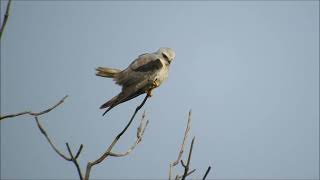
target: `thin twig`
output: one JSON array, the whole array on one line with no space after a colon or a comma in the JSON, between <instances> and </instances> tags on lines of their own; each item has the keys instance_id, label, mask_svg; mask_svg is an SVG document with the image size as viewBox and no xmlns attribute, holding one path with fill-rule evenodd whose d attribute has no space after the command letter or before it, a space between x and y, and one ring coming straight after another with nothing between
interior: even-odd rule
<instances>
[{"instance_id":1,"label":"thin twig","mask_svg":"<svg viewBox=\"0 0 320 180\"><path fill-rule=\"evenodd\" d=\"M208 174L211 169L211 166L209 166L208 169L207 169L205 174L203 178L201 179L204 180L205 180Z\"/></svg>"},{"instance_id":2,"label":"thin twig","mask_svg":"<svg viewBox=\"0 0 320 180\"><path fill-rule=\"evenodd\" d=\"M46 131L44 129L40 123L37 116L34 116L35 119L39 129L40 129L41 133L43 134L50 145L59 156L68 161L72 161L72 159L68 157L58 150L54 144L52 142Z\"/></svg>"},{"instance_id":3,"label":"thin twig","mask_svg":"<svg viewBox=\"0 0 320 180\"><path fill-rule=\"evenodd\" d=\"M191 113L192 113L190 109L188 117L188 121L187 126L185 131L183 140L179 154L177 160L174 162L173 162L172 166L176 166L180 161L182 157L185 147L185 146L187 139L190 128L191 120Z\"/></svg>"},{"instance_id":4,"label":"thin twig","mask_svg":"<svg viewBox=\"0 0 320 180\"><path fill-rule=\"evenodd\" d=\"M33 112L29 111L13 114L4 116L0 118L0 119L11 118L27 114L33 116L41 133L42 133L54 151L61 157L67 161L72 161L75 165L77 169L80 179L81 180L83 180L83 178L79 164L77 160L83 148L83 145L81 144L76 154L76 156L74 156L67 142L66 144L70 157L68 157L59 150L53 143L51 139L48 135L48 134L41 124L38 117L44 114L48 113L63 103L64 101L68 96L67 95L64 97L57 103L51 107L47 109L40 112Z\"/></svg>"},{"instance_id":5,"label":"thin twig","mask_svg":"<svg viewBox=\"0 0 320 180\"><path fill-rule=\"evenodd\" d=\"M169 180L172 180L172 175L173 167L171 163L170 162L169 169Z\"/></svg>"},{"instance_id":6,"label":"thin twig","mask_svg":"<svg viewBox=\"0 0 320 180\"><path fill-rule=\"evenodd\" d=\"M35 116L39 116L49 112L57 107L64 102L64 100L69 96L67 95L63 97L58 103L51 107L47 109L40 112L36 112L28 111L12 114L7 115L3 116L0 117L0 121L1 120L8 118L11 118L19 116L29 114L27 115Z\"/></svg>"},{"instance_id":7,"label":"thin twig","mask_svg":"<svg viewBox=\"0 0 320 180\"><path fill-rule=\"evenodd\" d=\"M75 157L73 158L77 159L79 156L83 148L83 144L81 144L79 148Z\"/></svg>"},{"instance_id":8,"label":"thin twig","mask_svg":"<svg viewBox=\"0 0 320 180\"><path fill-rule=\"evenodd\" d=\"M186 177L190 175L196 171L196 169L192 169L194 170L189 171L186 176ZM178 180L182 179L183 176L181 176L177 175L175 179Z\"/></svg>"},{"instance_id":9,"label":"thin twig","mask_svg":"<svg viewBox=\"0 0 320 180\"><path fill-rule=\"evenodd\" d=\"M187 173L187 177L188 176L195 172L197 170L195 169L192 170Z\"/></svg>"},{"instance_id":10,"label":"thin twig","mask_svg":"<svg viewBox=\"0 0 320 180\"><path fill-rule=\"evenodd\" d=\"M120 138L126 131L131 124L134 118L137 113L143 106L149 97L147 94L142 102L136 109L130 120L123 130L118 134L111 144L103 154L97 159L93 161L88 162L87 165L85 176L84 180L88 180L90 175L91 169L94 165L96 165L100 163L104 160L109 156L112 149L118 141Z\"/></svg>"},{"instance_id":11,"label":"thin twig","mask_svg":"<svg viewBox=\"0 0 320 180\"><path fill-rule=\"evenodd\" d=\"M143 124L145 117L145 113L144 113L141 119L141 121L139 126L137 130L137 138L135 142L127 151L122 153L117 153L111 152L110 151L109 156L118 157L122 157L127 155L131 153L134 149L141 141L146 128L149 122L150 121L146 121L145 125L144 122Z\"/></svg>"},{"instance_id":12,"label":"thin twig","mask_svg":"<svg viewBox=\"0 0 320 180\"><path fill-rule=\"evenodd\" d=\"M41 133L43 134L50 145L58 155L67 161L69 161L73 162L77 169L80 179L81 180L83 180L83 178L80 167L79 166L77 159L79 156L83 148L83 145L81 144L76 154L76 156L73 156L73 153L72 153L70 148L67 142L66 145L69 152L70 157L68 157L65 155L55 146L45 130L42 126L40 122L39 121L38 116L34 116L35 119L38 127Z\"/></svg>"},{"instance_id":13,"label":"thin twig","mask_svg":"<svg viewBox=\"0 0 320 180\"><path fill-rule=\"evenodd\" d=\"M74 156L71 150L71 148L70 148L68 143L66 143L67 148L70 155L71 159L75 166L76 166L77 170L80 180L83 180L83 176L78 162L77 159L77 158L81 152L81 151L83 147L82 143L81 145L76 156Z\"/></svg>"},{"instance_id":14,"label":"thin twig","mask_svg":"<svg viewBox=\"0 0 320 180\"><path fill-rule=\"evenodd\" d=\"M9 17L9 13L11 2L11 0L8 0L8 1L5 14L4 17L0 30L0 40L1 40L4 29L6 25L7 21Z\"/></svg>"},{"instance_id":15,"label":"thin twig","mask_svg":"<svg viewBox=\"0 0 320 180\"><path fill-rule=\"evenodd\" d=\"M169 166L170 166L169 173L169 180L171 180L173 172L173 167L180 163L181 161L182 166L185 168L186 165L184 163L182 159L181 159L184 152L185 147L188 136L190 130L191 124L191 118L192 112L193 111L189 110L187 126L185 130L184 136L179 153L176 161L172 162ZM178 180L182 178L182 176L176 175L175 178L175 180ZM192 171L191 173L193 173Z\"/></svg>"},{"instance_id":16,"label":"thin twig","mask_svg":"<svg viewBox=\"0 0 320 180\"><path fill-rule=\"evenodd\" d=\"M182 177L182 180L185 180L186 177L192 173L189 173L189 169L191 158L193 148L194 140L195 142L195 137L193 137L191 144L189 153L187 163L186 165L183 164L184 169L184 173ZM181 163L183 162L182 160Z\"/></svg>"},{"instance_id":17,"label":"thin twig","mask_svg":"<svg viewBox=\"0 0 320 180\"><path fill-rule=\"evenodd\" d=\"M186 177L190 175L196 171L196 169L192 169L194 170L189 171L186 176ZM175 180L179 180L182 179L182 176L176 175L176 176Z\"/></svg>"},{"instance_id":18,"label":"thin twig","mask_svg":"<svg viewBox=\"0 0 320 180\"><path fill-rule=\"evenodd\" d=\"M181 160L181 164L185 169L186 166L183 160Z\"/></svg>"}]
</instances>

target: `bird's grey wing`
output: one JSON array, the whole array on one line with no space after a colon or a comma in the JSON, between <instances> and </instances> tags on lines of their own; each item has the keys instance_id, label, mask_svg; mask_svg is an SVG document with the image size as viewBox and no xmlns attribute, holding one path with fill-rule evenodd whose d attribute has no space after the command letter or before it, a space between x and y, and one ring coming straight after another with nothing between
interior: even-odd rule
<instances>
[{"instance_id":1,"label":"bird's grey wing","mask_svg":"<svg viewBox=\"0 0 320 180\"><path fill-rule=\"evenodd\" d=\"M149 67L150 69L150 66L155 68L157 66L155 66L157 63L158 58L159 60L159 56L153 53L147 53L142 55L141 55L136 59L129 65L129 68L133 70L137 70L141 67ZM153 66L150 65L154 64L153 65ZM159 64L158 65L159 67Z\"/></svg>"},{"instance_id":2,"label":"bird's grey wing","mask_svg":"<svg viewBox=\"0 0 320 180\"><path fill-rule=\"evenodd\" d=\"M116 78L116 80L117 84L122 85L124 89L144 80L146 77L151 76L157 71L161 69L163 65L160 59L157 55L153 54L144 54L139 56L136 60L131 63L128 68L121 72Z\"/></svg>"},{"instance_id":3,"label":"bird's grey wing","mask_svg":"<svg viewBox=\"0 0 320 180\"><path fill-rule=\"evenodd\" d=\"M148 78L145 78L144 80L132 86L126 88L120 93L115 97L100 107L100 108L104 108L109 107L104 113L103 115L104 115L113 108L118 105L122 103L132 99L140 95L145 93L148 89L150 85L150 82Z\"/></svg>"}]
</instances>

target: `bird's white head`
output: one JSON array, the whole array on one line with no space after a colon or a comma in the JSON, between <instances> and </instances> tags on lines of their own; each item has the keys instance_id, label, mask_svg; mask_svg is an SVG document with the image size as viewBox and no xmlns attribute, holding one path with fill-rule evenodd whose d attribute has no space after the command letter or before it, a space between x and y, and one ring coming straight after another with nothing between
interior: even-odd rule
<instances>
[{"instance_id":1,"label":"bird's white head","mask_svg":"<svg viewBox=\"0 0 320 180\"><path fill-rule=\"evenodd\" d=\"M168 61L169 65L171 62L175 57L175 53L173 49L169 48L162 47L164 48L159 48L159 49L156 53L162 56L163 56L164 59Z\"/></svg>"}]
</instances>

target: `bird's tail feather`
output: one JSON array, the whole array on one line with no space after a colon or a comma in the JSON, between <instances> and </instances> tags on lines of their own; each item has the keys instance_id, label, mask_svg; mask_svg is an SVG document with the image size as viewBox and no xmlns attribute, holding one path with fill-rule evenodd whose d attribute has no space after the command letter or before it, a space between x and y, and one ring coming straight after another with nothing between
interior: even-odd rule
<instances>
[{"instance_id":1,"label":"bird's tail feather","mask_svg":"<svg viewBox=\"0 0 320 180\"><path fill-rule=\"evenodd\" d=\"M119 95L118 95L114 97L102 105L101 104L100 109L102 109L112 106L114 106L114 103L115 105L118 98Z\"/></svg>"},{"instance_id":2,"label":"bird's tail feather","mask_svg":"<svg viewBox=\"0 0 320 180\"><path fill-rule=\"evenodd\" d=\"M102 105L101 104L100 109L109 108L103 113L102 117L103 116L114 107L118 104L120 103L117 102L119 95L118 95L114 97L113 98Z\"/></svg>"},{"instance_id":3,"label":"bird's tail feather","mask_svg":"<svg viewBox=\"0 0 320 180\"><path fill-rule=\"evenodd\" d=\"M103 114L103 116L113 108L118 105L122 103L132 99L144 93L143 91L139 91L134 94L127 96L126 95L126 94L122 92L120 93L116 96L111 99L102 105L101 104L100 109L108 108Z\"/></svg>"},{"instance_id":4,"label":"bird's tail feather","mask_svg":"<svg viewBox=\"0 0 320 180\"><path fill-rule=\"evenodd\" d=\"M110 78L114 78L117 74L121 72L121 70L113 68L103 67L99 67L97 68L96 69L96 75L98 76Z\"/></svg>"},{"instance_id":5,"label":"bird's tail feather","mask_svg":"<svg viewBox=\"0 0 320 180\"><path fill-rule=\"evenodd\" d=\"M102 117L103 116L108 112L114 107L116 106L111 106L103 113Z\"/></svg>"}]
</instances>

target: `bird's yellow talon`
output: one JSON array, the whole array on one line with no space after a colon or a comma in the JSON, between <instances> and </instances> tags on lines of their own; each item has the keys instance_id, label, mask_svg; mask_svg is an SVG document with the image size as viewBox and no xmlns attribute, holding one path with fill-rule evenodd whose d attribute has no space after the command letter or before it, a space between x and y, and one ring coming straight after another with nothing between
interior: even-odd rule
<instances>
[{"instance_id":1,"label":"bird's yellow talon","mask_svg":"<svg viewBox=\"0 0 320 180\"><path fill-rule=\"evenodd\" d=\"M150 97L152 97L152 89L151 89L147 91L147 95Z\"/></svg>"},{"instance_id":2,"label":"bird's yellow talon","mask_svg":"<svg viewBox=\"0 0 320 180\"><path fill-rule=\"evenodd\" d=\"M152 84L153 88L159 87L159 82L158 84L157 80L158 79L154 80Z\"/></svg>"}]
</instances>

